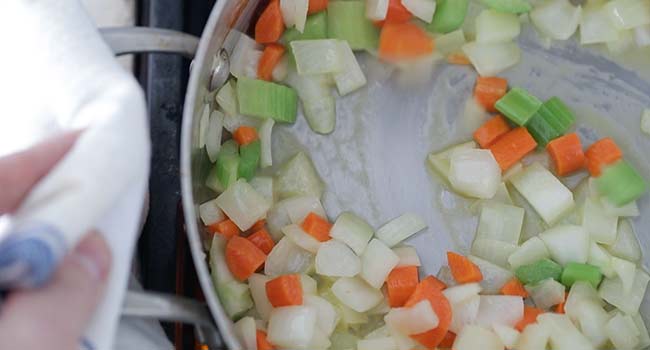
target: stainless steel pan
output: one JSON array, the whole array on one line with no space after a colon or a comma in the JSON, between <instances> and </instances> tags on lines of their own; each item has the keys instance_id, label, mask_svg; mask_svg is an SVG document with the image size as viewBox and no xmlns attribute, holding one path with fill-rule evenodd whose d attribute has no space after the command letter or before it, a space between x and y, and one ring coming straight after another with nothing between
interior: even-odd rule
<instances>
[{"instance_id":1,"label":"stainless steel pan","mask_svg":"<svg viewBox=\"0 0 650 350\"><path fill-rule=\"evenodd\" d=\"M376 226L404 212L415 212L427 219L430 228L410 239L422 257L424 273L435 274L444 261L444 251L451 249L467 251L474 234L476 219L466 213L472 203L447 191L426 169L425 159L428 152L469 139L472 131L482 121L478 118L462 117L465 101L470 94L476 74L468 67L440 65L433 72L413 71L392 72L367 54L362 54L360 60L368 78L368 87L337 100L337 128L331 135L323 136L312 133L303 118L299 117L297 124L277 126L274 130L274 164L278 164L299 149L307 149L328 187L323 199L330 218L335 218L342 210L353 210ZM640 109L650 106L650 49L625 56L624 64L614 63L596 50L582 48L574 42L553 43L550 51L543 46L533 30L527 28L521 36L522 62L504 74L512 84L525 87L541 98L558 95L567 101L578 113L578 131L591 142L601 135L611 135L621 143L627 156L642 172L646 178L650 178L650 138L642 135L639 129ZM191 250L198 275L210 312L228 349L242 348L232 331L232 323L226 315L214 291L203 246L202 226L196 208L201 203L216 196L203 185L210 165L203 151L197 147L200 113L205 103L213 103L213 92L228 76L228 57L234 43L223 43L231 27L245 31L258 1L219 1L213 9L200 41L193 62L184 106L181 145L181 180L184 212ZM650 245L650 201L646 195L639 203L642 215L633 222L643 250L646 254ZM191 38L165 33L162 48L147 41L147 50L192 52ZM124 52L138 51L137 46L117 40L111 42ZM650 306L647 295L641 311L647 323L650 318ZM650 257L645 255L644 264L650 263ZM574 184L578 178L568 180Z\"/></svg>"}]
</instances>

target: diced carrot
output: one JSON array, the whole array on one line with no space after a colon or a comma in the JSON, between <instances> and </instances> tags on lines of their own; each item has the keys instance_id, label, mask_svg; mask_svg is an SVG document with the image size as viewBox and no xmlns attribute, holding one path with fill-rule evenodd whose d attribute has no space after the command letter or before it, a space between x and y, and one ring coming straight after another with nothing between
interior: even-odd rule
<instances>
[{"instance_id":1,"label":"diced carrot","mask_svg":"<svg viewBox=\"0 0 650 350\"><path fill-rule=\"evenodd\" d=\"M514 326L519 332L523 331L528 325L536 322L537 318L540 314L544 313L544 310L537 308L524 305L524 315L522 319Z\"/></svg>"},{"instance_id":2,"label":"diced carrot","mask_svg":"<svg viewBox=\"0 0 650 350\"><path fill-rule=\"evenodd\" d=\"M266 229L262 228L246 238L250 241L267 255L271 252L275 244L272 238Z\"/></svg>"},{"instance_id":3,"label":"diced carrot","mask_svg":"<svg viewBox=\"0 0 650 350\"><path fill-rule=\"evenodd\" d=\"M257 74L258 78L263 80L270 81L272 80L272 74L274 69L282 57L285 51L285 49L282 45L278 44L268 44L265 48L261 57L259 61L258 66Z\"/></svg>"},{"instance_id":4,"label":"diced carrot","mask_svg":"<svg viewBox=\"0 0 650 350\"><path fill-rule=\"evenodd\" d=\"M272 344L268 341L266 332L265 332L261 330L256 330L256 336L257 350L271 350L275 349Z\"/></svg>"},{"instance_id":5,"label":"diced carrot","mask_svg":"<svg viewBox=\"0 0 650 350\"><path fill-rule=\"evenodd\" d=\"M566 301L568 297L568 293L565 292L565 296L564 301L563 301L559 304L556 305L554 311L556 312L554 313L565 314L565 307Z\"/></svg>"},{"instance_id":6,"label":"diced carrot","mask_svg":"<svg viewBox=\"0 0 650 350\"><path fill-rule=\"evenodd\" d=\"M508 83L506 79L495 77L482 77L478 76L474 90L474 96L478 103L482 105L487 111L496 112L495 105L496 101L498 100L506 94Z\"/></svg>"},{"instance_id":7,"label":"diced carrot","mask_svg":"<svg viewBox=\"0 0 650 350\"><path fill-rule=\"evenodd\" d=\"M260 230L265 228L266 224L266 220L264 219L260 219L252 226L251 227L248 231L254 233Z\"/></svg>"},{"instance_id":8,"label":"diced carrot","mask_svg":"<svg viewBox=\"0 0 650 350\"><path fill-rule=\"evenodd\" d=\"M448 264L452 274L453 278L459 283L468 283L479 282L483 280L483 276L480 270L477 265L476 265L466 257L452 252L447 252Z\"/></svg>"},{"instance_id":9,"label":"diced carrot","mask_svg":"<svg viewBox=\"0 0 650 350\"><path fill-rule=\"evenodd\" d=\"M489 147L490 150L503 171L507 170L536 148L537 144L536 142L525 127L520 127L512 130L505 134L501 137Z\"/></svg>"},{"instance_id":10,"label":"diced carrot","mask_svg":"<svg viewBox=\"0 0 650 350\"><path fill-rule=\"evenodd\" d=\"M458 65L469 65L472 63L469 59L464 53L460 52L456 52L449 54L446 59L448 63Z\"/></svg>"},{"instance_id":11,"label":"diced carrot","mask_svg":"<svg viewBox=\"0 0 650 350\"><path fill-rule=\"evenodd\" d=\"M447 299L442 292L432 281L429 276L421 281L416 288L405 304L406 308L414 305L423 300L428 300L434 311L438 317L439 321L438 327L422 333L409 336L413 339L417 341L424 346L428 348L433 348L439 345L446 336L451 323L452 315L451 307Z\"/></svg>"},{"instance_id":12,"label":"diced carrot","mask_svg":"<svg viewBox=\"0 0 650 350\"><path fill-rule=\"evenodd\" d=\"M434 276L428 275L424 280L425 283L429 283L430 284L435 288L440 290L444 290L447 289L447 285L442 281Z\"/></svg>"},{"instance_id":13,"label":"diced carrot","mask_svg":"<svg viewBox=\"0 0 650 350\"><path fill-rule=\"evenodd\" d=\"M230 219L227 219L220 222L208 226L208 230L212 233L219 234L223 236L227 239L229 239L240 234L240 231L236 224Z\"/></svg>"},{"instance_id":14,"label":"diced carrot","mask_svg":"<svg viewBox=\"0 0 650 350\"><path fill-rule=\"evenodd\" d=\"M241 146L243 146L255 141L258 139L258 134L255 128L248 126L243 125L237 128L232 135L234 140Z\"/></svg>"},{"instance_id":15,"label":"diced carrot","mask_svg":"<svg viewBox=\"0 0 650 350\"><path fill-rule=\"evenodd\" d=\"M386 284L389 304L392 307L400 307L404 305L415 289L418 284L418 270L417 266L407 266L395 268L391 271L386 280Z\"/></svg>"},{"instance_id":16,"label":"diced carrot","mask_svg":"<svg viewBox=\"0 0 650 350\"><path fill-rule=\"evenodd\" d=\"M506 283L500 290L501 294L505 295L514 296L520 296L526 299L529 295L528 293L522 284L517 278L513 278Z\"/></svg>"},{"instance_id":17,"label":"diced carrot","mask_svg":"<svg viewBox=\"0 0 650 350\"><path fill-rule=\"evenodd\" d=\"M385 23L381 31L379 42L379 56L384 59L390 61L396 61L415 58L432 53L435 47L433 38L428 35L423 29L412 23L407 22L405 23Z\"/></svg>"},{"instance_id":18,"label":"diced carrot","mask_svg":"<svg viewBox=\"0 0 650 350\"><path fill-rule=\"evenodd\" d=\"M586 156L587 167L591 175L595 177L600 176L603 166L611 164L622 158L622 152L613 139L608 137L600 140L591 145L587 150L585 154Z\"/></svg>"},{"instance_id":19,"label":"diced carrot","mask_svg":"<svg viewBox=\"0 0 650 350\"><path fill-rule=\"evenodd\" d=\"M487 148L497 141L500 137L509 132L511 128L505 119L501 115L497 115L486 122L474 132L473 137L476 142L483 148Z\"/></svg>"},{"instance_id":20,"label":"diced carrot","mask_svg":"<svg viewBox=\"0 0 650 350\"><path fill-rule=\"evenodd\" d=\"M230 239L226 245L225 257L227 265L234 277L241 281L245 280L249 277L264 264L266 257L263 251L258 248L249 240L240 236L235 236Z\"/></svg>"},{"instance_id":21,"label":"diced carrot","mask_svg":"<svg viewBox=\"0 0 650 350\"><path fill-rule=\"evenodd\" d=\"M331 229L333 225L323 218L311 211L305 218L301 226L305 232L312 236L321 242L327 241L331 239L329 235Z\"/></svg>"},{"instance_id":22,"label":"diced carrot","mask_svg":"<svg viewBox=\"0 0 650 350\"><path fill-rule=\"evenodd\" d=\"M319 12L327 9L328 4L328 0L309 0L308 9L308 14L311 14Z\"/></svg>"},{"instance_id":23,"label":"diced carrot","mask_svg":"<svg viewBox=\"0 0 650 350\"><path fill-rule=\"evenodd\" d=\"M303 301L303 293L299 275L295 274L283 275L268 281L265 286L268 299L273 307L277 307L297 305L302 305Z\"/></svg>"},{"instance_id":24,"label":"diced carrot","mask_svg":"<svg viewBox=\"0 0 650 350\"><path fill-rule=\"evenodd\" d=\"M451 349L453 346L454 342L456 338L456 334L450 331L448 331L442 341L439 345L440 348L446 348Z\"/></svg>"},{"instance_id":25,"label":"diced carrot","mask_svg":"<svg viewBox=\"0 0 650 350\"><path fill-rule=\"evenodd\" d=\"M548 143L546 148L553 161L556 171L559 176L564 176L584 168L586 160L579 136L575 133L570 133L555 139Z\"/></svg>"},{"instance_id":26,"label":"diced carrot","mask_svg":"<svg viewBox=\"0 0 650 350\"><path fill-rule=\"evenodd\" d=\"M388 10L385 18L384 23L402 23L407 22L414 16L402 5L401 0L389 0Z\"/></svg>"},{"instance_id":27,"label":"diced carrot","mask_svg":"<svg viewBox=\"0 0 650 350\"><path fill-rule=\"evenodd\" d=\"M262 13L257 22L255 28L255 41L262 44L268 44L277 42L279 40L285 29L283 18L281 12L279 0L272 0Z\"/></svg>"}]
</instances>

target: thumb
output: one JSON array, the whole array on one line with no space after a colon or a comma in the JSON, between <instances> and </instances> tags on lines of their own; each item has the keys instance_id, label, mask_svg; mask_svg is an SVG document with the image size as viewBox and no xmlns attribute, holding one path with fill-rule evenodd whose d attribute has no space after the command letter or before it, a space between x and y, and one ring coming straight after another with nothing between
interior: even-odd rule
<instances>
[{"instance_id":1,"label":"thumb","mask_svg":"<svg viewBox=\"0 0 650 350\"><path fill-rule=\"evenodd\" d=\"M81 336L101 298L110 267L111 257L109 249L104 239L97 233L91 233L81 241L72 253L65 257L61 265L50 282L42 288L33 290L19 291L9 295L0 313L0 349L69 349L78 348Z\"/></svg>"}]
</instances>

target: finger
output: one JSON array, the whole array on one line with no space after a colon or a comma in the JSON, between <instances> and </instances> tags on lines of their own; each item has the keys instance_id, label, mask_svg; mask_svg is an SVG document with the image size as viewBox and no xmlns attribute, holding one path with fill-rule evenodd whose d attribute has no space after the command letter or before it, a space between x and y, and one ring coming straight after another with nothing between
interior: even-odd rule
<instances>
[{"instance_id":1,"label":"finger","mask_svg":"<svg viewBox=\"0 0 650 350\"><path fill-rule=\"evenodd\" d=\"M42 178L58 163L74 144L81 131L74 131L61 134L42 142L27 150L3 157L0 157L0 186L3 190L3 194L0 197L0 214L6 213L16 209L33 186Z\"/></svg>"},{"instance_id":2,"label":"finger","mask_svg":"<svg viewBox=\"0 0 650 350\"><path fill-rule=\"evenodd\" d=\"M51 282L41 289L16 292L10 295L6 301L0 314L0 348L15 349L76 349L81 336L101 298L111 264L111 255L107 244L100 234L92 233L83 239L71 254L65 257Z\"/></svg>"}]
</instances>

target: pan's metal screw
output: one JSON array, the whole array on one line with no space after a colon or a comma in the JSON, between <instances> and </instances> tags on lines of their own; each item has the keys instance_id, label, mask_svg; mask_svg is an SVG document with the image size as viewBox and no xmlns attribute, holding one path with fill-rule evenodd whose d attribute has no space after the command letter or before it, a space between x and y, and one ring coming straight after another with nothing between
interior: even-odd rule
<instances>
[{"instance_id":1,"label":"pan's metal screw","mask_svg":"<svg viewBox=\"0 0 650 350\"><path fill-rule=\"evenodd\" d=\"M212 73L210 83L210 92L218 89L225 84L229 77L230 72L229 63L229 56L227 51L222 48L215 57L213 65Z\"/></svg>"}]
</instances>

